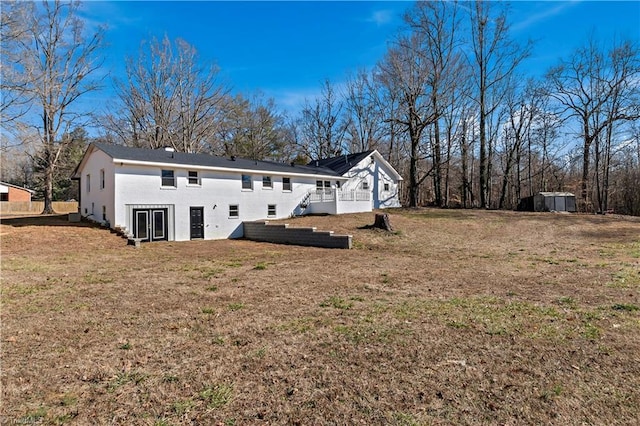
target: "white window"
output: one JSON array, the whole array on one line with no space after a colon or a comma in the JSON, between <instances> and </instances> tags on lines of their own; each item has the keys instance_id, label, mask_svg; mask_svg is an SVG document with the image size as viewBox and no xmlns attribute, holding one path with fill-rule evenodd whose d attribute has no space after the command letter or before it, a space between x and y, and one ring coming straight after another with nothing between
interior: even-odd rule
<instances>
[{"instance_id":1,"label":"white window","mask_svg":"<svg viewBox=\"0 0 640 426\"><path fill-rule=\"evenodd\" d=\"M267 210L267 216L270 217L275 217L276 215L276 205L272 204L269 204Z\"/></svg>"},{"instance_id":2,"label":"white window","mask_svg":"<svg viewBox=\"0 0 640 426\"><path fill-rule=\"evenodd\" d=\"M105 173L104 169L101 169L100 172L100 188L102 191L105 187Z\"/></svg>"},{"instance_id":3,"label":"white window","mask_svg":"<svg viewBox=\"0 0 640 426\"><path fill-rule=\"evenodd\" d=\"M239 206L237 205L229 205L229 218L238 218L239 216Z\"/></svg>"},{"instance_id":4,"label":"white window","mask_svg":"<svg viewBox=\"0 0 640 426\"><path fill-rule=\"evenodd\" d=\"M292 191L291 180L289 177L283 177L282 179L283 191Z\"/></svg>"},{"instance_id":5,"label":"white window","mask_svg":"<svg viewBox=\"0 0 640 426\"><path fill-rule=\"evenodd\" d=\"M271 176L263 176L262 182L263 184L263 188L273 189L272 188L272 180Z\"/></svg>"},{"instance_id":6,"label":"white window","mask_svg":"<svg viewBox=\"0 0 640 426\"><path fill-rule=\"evenodd\" d=\"M91 178L90 174L87 174L86 177L86 191L87 193L90 192L91 186L90 178Z\"/></svg>"},{"instance_id":7,"label":"white window","mask_svg":"<svg viewBox=\"0 0 640 426\"><path fill-rule=\"evenodd\" d=\"M175 181L175 174L173 170L162 170L161 173L162 183L161 187L174 187L176 186Z\"/></svg>"},{"instance_id":8,"label":"white window","mask_svg":"<svg viewBox=\"0 0 640 426\"><path fill-rule=\"evenodd\" d=\"M252 184L252 180L250 175L244 175L243 173L242 178L242 189L251 190L253 189Z\"/></svg>"},{"instance_id":9,"label":"white window","mask_svg":"<svg viewBox=\"0 0 640 426\"><path fill-rule=\"evenodd\" d=\"M330 181L326 181L318 180L316 182L316 192L320 192L324 189L325 194L326 193L330 193L331 191L331 185Z\"/></svg>"},{"instance_id":10,"label":"white window","mask_svg":"<svg viewBox=\"0 0 640 426\"><path fill-rule=\"evenodd\" d=\"M200 185L200 180L197 171L188 171L188 184L191 185Z\"/></svg>"}]
</instances>

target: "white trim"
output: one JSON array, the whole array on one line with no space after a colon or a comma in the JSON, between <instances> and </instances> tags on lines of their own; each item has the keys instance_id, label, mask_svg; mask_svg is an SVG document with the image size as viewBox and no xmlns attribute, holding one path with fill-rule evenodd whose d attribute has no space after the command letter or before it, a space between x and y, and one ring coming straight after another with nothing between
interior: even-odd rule
<instances>
[{"instance_id":1,"label":"white trim","mask_svg":"<svg viewBox=\"0 0 640 426\"><path fill-rule=\"evenodd\" d=\"M131 160L126 160L113 158L112 162L116 164L142 166L156 167L176 169L185 169L198 170L217 171L246 174L270 174L278 176L310 177L320 178L348 180L348 177L341 176L306 173L296 173L266 170L247 169L222 167L200 166L186 164L168 163Z\"/></svg>"},{"instance_id":2,"label":"white trim","mask_svg":"<svg viewBox=\"0 0 640 426\"><path fill-rule=\"evenodd\" d=\"M394 174L394 176L398 181L402 181L403 179L401 176L390 163L386 161L382 155L376 150L375 150L368 156L376 156L377 160L381 162L384 166L388 168L390 172Z\"/></svg>"}]
</instances>

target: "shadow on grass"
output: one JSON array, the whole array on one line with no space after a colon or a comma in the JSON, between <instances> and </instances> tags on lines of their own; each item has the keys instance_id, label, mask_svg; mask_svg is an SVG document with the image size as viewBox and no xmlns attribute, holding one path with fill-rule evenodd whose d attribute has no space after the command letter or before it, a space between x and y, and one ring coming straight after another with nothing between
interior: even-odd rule
<instances>
[{"instance_id":1,"label":"shadow on grass","mask_svg":"<svg viewBox=\"0 0 640 426\"><path fill-rule=\"evenodd\" d=\"M101 228L99 224L93 222L89 222L84 220L80 222L70 222L68 219L68 214L55 214L51 215L41 215L19 216L20 217L12 216L6 217L4 216L0 217L0 224L16 227L37 226L57 226L78 227Z\"/></svg>"}]
</instances>

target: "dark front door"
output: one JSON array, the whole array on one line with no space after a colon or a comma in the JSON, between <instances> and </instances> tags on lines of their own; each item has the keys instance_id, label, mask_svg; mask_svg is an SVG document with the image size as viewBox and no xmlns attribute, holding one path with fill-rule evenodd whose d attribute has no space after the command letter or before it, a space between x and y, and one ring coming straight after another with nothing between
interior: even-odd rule
<instances>
[{"instance_id":1,"label":"dark front door","mask_svg":"<svg viewBox=\"0 0 640 426\"><path fill-rule=\"evenodd\" d=\"M134 209L134 237L146 242L153 241L167 240L168 236L167 209Z\"/></svg>"},{"instance_id":2,"label":"dark front door","mask_svg":"<svg viewBox=\"0 0 640 426\"><path fill-rule=\"evenodd\" d=\"M190 207L190 239L204 239L204 228L203 211L203 207Z\"/></svg>"}]
</instances>

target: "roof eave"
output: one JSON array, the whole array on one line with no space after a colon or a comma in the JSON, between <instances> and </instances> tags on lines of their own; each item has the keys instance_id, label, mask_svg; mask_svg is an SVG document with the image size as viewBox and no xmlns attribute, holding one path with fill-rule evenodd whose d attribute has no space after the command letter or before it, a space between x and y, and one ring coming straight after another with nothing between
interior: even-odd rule
<instances>
[{"instance_id":1,"label":"roof eave","mask_svg":"<svg viewBox=\"0 0 640 426\"><path fill-rule=\"evenodd\" d=\"M174 168L178 166L195 170L202 170L226 172L244 173L248 174L267 173L276 175L302 177L324 178L344 180L348 180L348 178L341 176L317 173L290 172L271 170L260 170L243 168L196 165L190 164L184 164L157 162L144 161L123 159L113 158L113 163L116 164L135 166L159 167Z\"/></svg>"}]
</instances>

